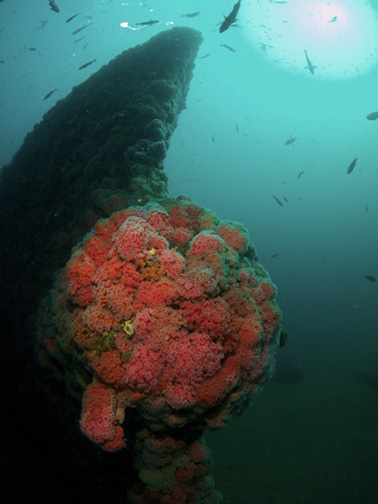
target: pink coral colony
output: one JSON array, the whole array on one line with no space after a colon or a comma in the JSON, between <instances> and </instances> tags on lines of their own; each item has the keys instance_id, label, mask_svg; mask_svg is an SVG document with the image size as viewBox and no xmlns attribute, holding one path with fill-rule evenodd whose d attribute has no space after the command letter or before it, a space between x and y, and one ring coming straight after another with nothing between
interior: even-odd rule
<instances>
[{"instance_id":1,"label":"pink coral colony","mask_svg":"<svg viewBox=\"0 0 378 504\"><path fill-rule=\"evenodd\" d=\"M259 263L244 226L218 219L214 213L195 204L186 197L124 209L96 223L94 228L74 250L70 260L45 301L39 317L39 356L41 364L50 368L67 386L72 395L82 402L80 429L89 439L107 451L118 451L129 445L125 435L125 411L133 411L141 423L132 445L137 454L135 463L141 483L130 493L130 502L217 502L216 494L209 491L208 458L200 435L205 427L218 428L248 404L271 373L279 340L281 315L275 301L276 290L268 275ZM169 436L179 430L197 434Z\"/></svg>"}]
</instances>

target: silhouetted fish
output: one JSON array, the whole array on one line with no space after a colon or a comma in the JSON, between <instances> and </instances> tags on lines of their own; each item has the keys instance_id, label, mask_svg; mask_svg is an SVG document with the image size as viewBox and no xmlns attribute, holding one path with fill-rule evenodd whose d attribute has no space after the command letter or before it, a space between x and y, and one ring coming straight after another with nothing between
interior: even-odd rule
<instances>
[{"instance_id":1,"label":"silhouetted fish","mask_svg":"<svg viewBox=\"0 0 378 504\"><path fill-rule=\"evenodd\" d=\"M280 332L279 341L279 347L282 348L286 343L288 339L289 335L288 336L288 331L282 327Z\"/></svg>"},{"instance_id":2,"label":"silhouetted fish","mask_svg":"<svg viewBox=\"0 0 378 504\"><path fill-rule=\"evenodd\" d=\"M235 53L236 52L235 49L230 46L226 44L221 44L221 47L223 47L230 51L231 52Z\"/></svg>"},{"instance_id":3,"label":"silhouetted fish","mask_svg":"<svg viewBox=\"0 0 378 504\"><path fill-rule=\"evenodd\" d=\"M378 391L378 372L374 371L367 370L357 371L348 369L344 369L343 371L356 377L361 384L367 385Z\"/></svg>"},{"instance_id":4,"label":"silhouetted fish","mask_svg":"<svg viewBox=\"0 0 378 504\"><path fill-rule=\"evenodd\" d=\"M369 120L374 120L378 119L378 111L370 113L365 117Z\"/></svg>"},{"instance_id":5,"label":"silhouetted fish","mask_svg":"<svg viewBox=\"0 0 378 504\"><path fill-rule=\"evenodd\" d=\"M307 67L312 75L314 75L314 67L311 61L308 56L307 51L308 50L304 50L307 66Z\"/></svg>"},{"instance_id":6,"label":"silhouetted fish","mask_svg":"<svg viewBox=\"0 0 378 504\"><path fill-rule=\"evenodd\" d=\"M236 17L238 13L241 4L241 0L238 0L238 1L234 6L232 10L228 16L224 16L224 20L221 25L218 32L222 33L225 31L232 25L237 21Z\"/></svg>"},{"instance_id":7,"label":"silhouetted fish","mask_svg":"<svg viewBox=\"0 0 378 504\"><path fill-rule=\"evenodd\" d=\"M91 65L95 62L96 62L96 59L94 59L84 64L80 67L79 66L79 70L84 69Z\"/></svg>"},{"instance_id":8,"label":"silhouetted fish","mask_svg":"<svg viewBox=\"0 0 378 504\"><path fill-rule=\"evenodd\" d=\"M304 173L304 171L302 171L298 174L297 178L300 179L300 178Z\"/></svg>"},{"instance_id":9,"label":"silhouetted fish","mask_svg":"<svg viewBox=\"0 0 378 504\"><path fill-rule=\"evenodd\" d=\"M43 99L45 100L49 98L56 90L57 92L57 89L53 89L53 90L47 93Z\"/></svg>"},{"instance_id":10,"label":"silhouetted fish","mask_svg":"<svg viewBox=\"0 0 378 504\"><path fill-rule=\"evenodd\" d=\"M277 197L273 195L272 198L275 199L275 200L282 208L283 204Z\"/></svg>"},{"instance_id":11,"label":"silhouetted fish","mask_svg":"<svg viewBox=\"0 0 378 504\"><path fill-rule=\"evenodd\" d=\"M351 174L355 167L357 162L358 158L355 158L351 163L348 168L347 170L347 174Z\"/></svg>"},{"instance_id":12,"label":"silhouetted fish","mask_svg":"<svg viewBox=\"0 0 378 504\"><path fill-rule=\"evenodd\" d=\"M196 12L184 14L182 14L182 17L192 18L197 17L200 13L200 11L196 11Z\"/></svg>"},{"instance_id":13,"label":"silhouetted fish","mask_svg":"<svg viewBox=\"0 0 378 504\"><path fill-rule=\"evenodd\" d=\"M289 145L295 142L297 138L296 137L292 137L288 139L285 143L285 145Z\"/></svg>"},{"instance_id":14,"label":"silhouetted fish","mask_svg":"<svg viewBox=\"0 0 378 504\"><path fill-rule=\"evenodd\" d=\"M366 277L365 278L369 281L375 283L377 282L376 278L373 276L369 274L368 274L364 276Z\"/></svg>"},{"instance_id":15,"label":"silhouetted fish","mask_svg":"<svg viewBox=\"0 0 378 504\"><path fill-rule=\"evenodd\" d=\"M49 5L51 9L55 12L59 13L60 11L59 7L58 6L54 0L49 0Z\"/></svg>"},{"instance_id":16,"label":"silhouetted fish","mask_svg":"<svg viewBox=\"0 0 378 504\"><path fill-rule=\"evenodd\" d=\"M275 258L279 256L279 253L275 253L270 256L271 258Z\"/></svg>"},{"instance_id":17,"label":"silhouetted fish","mask_svg":"<svg viewBox=\"0 0 378 504\"><path fill-rule=\"evenodd\" d=\"M74 35L80 32L90 26L91 26L91 23L90 23L88 24L87 24L73 31L71 35Z\"/></svg>"},{"instance_id":18,"label":"silhouetted fish","mask_svg":"<svg viewBox=\"0 0 378 504\"><path fill-rule=\"evenodd\" d=\"M136 24L136 25L143 26L149 26L153 25L157 23L159 23L159 21L157 20L152 20L148 21L145 21L137 23Z\"/></svg>"},{"instance_id":19,"label":"silhouetted fish","mask_svg":"<svg viewBox=\"0 0 378 504\"><path fill-rule=\"evenodd\" d=\"M79 13L76 14L70 17L66 20L66 23L68 23L72 21L73 19L79 15Z\"/></svg>"}]
</instances>

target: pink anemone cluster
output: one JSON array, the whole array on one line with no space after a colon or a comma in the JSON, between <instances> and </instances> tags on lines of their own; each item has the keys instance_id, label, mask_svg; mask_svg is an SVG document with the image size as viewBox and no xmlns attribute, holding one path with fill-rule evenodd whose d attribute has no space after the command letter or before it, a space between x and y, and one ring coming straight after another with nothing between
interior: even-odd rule
<instances>
[{"instance_id":1,"label":"pink anemone cluster","mask_svg":"<svg viewBox=\"0 0 378 504\"><path fill-rule=\"evenodd\" d=\"M39 357L82 403L80 426L86 436L107 451L121 450L126 444L123 428L126 408L134 409L144 426L154 432L161 432L193 425L197 428L220 427L247 404L270 374L279 342L281 315L275 301L276 290L267 273L258 262L253 246L249 243L246 229L239 224L221 220L213 213L184 197L123 209L96 223L95 227L74 250L70 259L44 303L39 316ZM181 479L186 479L182 469Z\"/></svg>"}]
</instances>

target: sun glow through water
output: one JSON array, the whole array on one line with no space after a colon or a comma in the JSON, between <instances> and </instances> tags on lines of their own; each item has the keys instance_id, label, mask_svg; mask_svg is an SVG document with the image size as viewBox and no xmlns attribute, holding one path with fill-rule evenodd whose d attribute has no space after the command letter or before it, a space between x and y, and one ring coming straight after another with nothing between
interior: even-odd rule
<instances>
[{"instance_id":1,"label":"sun glow through water","mask_svg":"<svg viewBox=\"0 0 378 504\"><path fill-rule=\"evenodd\" d=\"M289 0L285 3L259 0L261 2L244 5L246 16L241 15L246 21L242 27L255 46L271 61L289 70L313 77L328 79L350 78L366 73L378 64L378 14L368 1L356 0L338 0L334 1L316 0ZM313 76L310 72L305 60L304 51L306 49L315 69Z\"/></svg>"}]
</instances>

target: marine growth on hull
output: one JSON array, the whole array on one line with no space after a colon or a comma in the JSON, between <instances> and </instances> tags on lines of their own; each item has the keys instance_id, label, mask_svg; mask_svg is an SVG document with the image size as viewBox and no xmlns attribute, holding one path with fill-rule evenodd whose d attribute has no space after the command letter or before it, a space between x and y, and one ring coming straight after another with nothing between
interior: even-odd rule
<instances>
[{"instance_id":1,"label":"marine growth on hull","mask_svg":"<svg viewBox=\"0 0 378 504\"><path fill-rule=\"evenodd\" d=\"M275 300L276 288L259 262L246 230L241 224L223 220L186 197L170 198L162 164L180 111L184 106L201 35L192 29L177 28L161 33L142 46L125 52L100 70L47 113L1 176L0 192L1 212L10 216L0 234L5 247L1 252L4 271L2 316L20 351L20 363L36 363L34 393L45 398L47 414L49 430L62 425L64 444L81 453L75 456L90 471L100 460L109 464L109 456L123 463L128 456L138 479L125 476L125 498L129 503L208 504L221 501L209 473L210 459L203 435L206 428L219 428L244 410L271 375L281 336L281 314ZM126 91L121 96L118 89L127 75ZM33 329L23 329L24 320L33 320ZM102 486L108 476L101 467ZM30 351L30 340L36 340L34 351ZM85 444L76 444L78 434ZM10 259L19 256L17 265ZM159 60L164 53L164 66Z\"/></svg>"}]
</instances>

